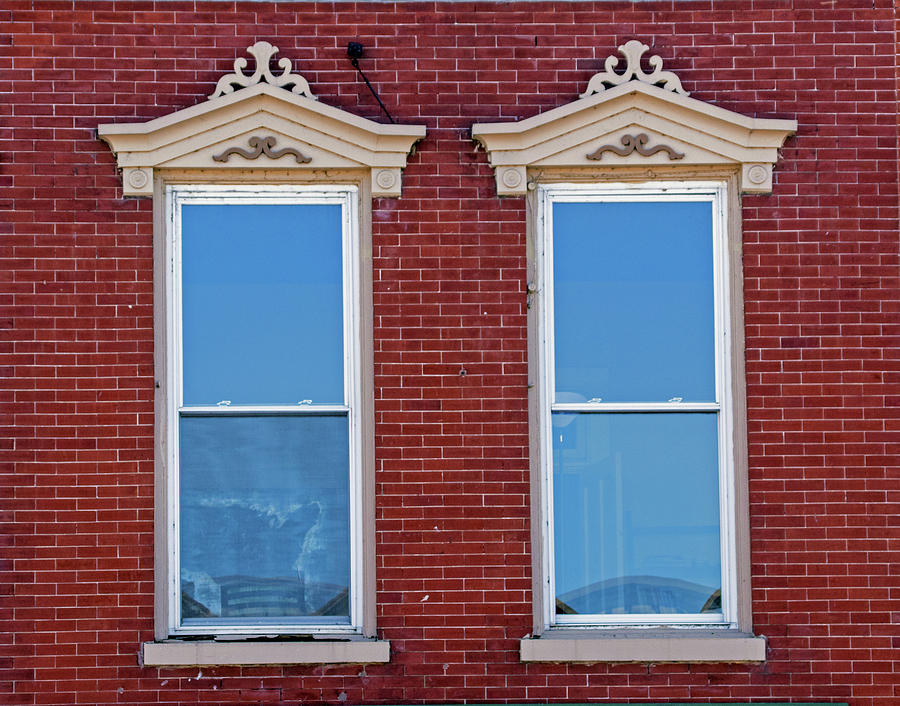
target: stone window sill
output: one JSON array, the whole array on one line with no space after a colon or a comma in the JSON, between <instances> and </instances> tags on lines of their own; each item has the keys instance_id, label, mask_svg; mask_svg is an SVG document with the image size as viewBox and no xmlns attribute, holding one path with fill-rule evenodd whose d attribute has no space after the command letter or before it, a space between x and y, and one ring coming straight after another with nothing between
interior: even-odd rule
<instances>
[{"instance_id":1,"label":"stone window sill","mask_svg":"<svg viewBox=\"0 0 900 706\"><path fill-rule=\"evenodd\" d=\"M250 641L174 640L147 642L142 645L142 665L147 666L206 666L300 664L375 663L388 663L390 658L390 642L385 640L347 639L339 640L317 639L310 641L256 642Z\"/></svg>"},{"instance_id":2,"label":"stone window sill","mask_svg":"<svg viewBox=\"0 0 900 706\"><path fill-rule=\"evenodd\" d=\"M692 629L614 630L553 629L546 632L539 638L525 638L520 641L520 657L522 662L717 662L724 663L765 661L766 647L765 638L731 630Z\"/></svg>"}]
</instances>

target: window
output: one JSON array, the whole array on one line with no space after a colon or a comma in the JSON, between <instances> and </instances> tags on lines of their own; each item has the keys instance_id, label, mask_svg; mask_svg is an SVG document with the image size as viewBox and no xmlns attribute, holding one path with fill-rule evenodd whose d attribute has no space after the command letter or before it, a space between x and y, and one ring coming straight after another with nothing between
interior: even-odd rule
<instances>
[{"instance_id":1,"label":"window","mask_svg":"<svg viewBox=\"0 0 900 706\"><path fill-rule=\"evenodd\" d=\"M376 639L374 528L374 414L372 320L371 199L401 196L403 170L414 144L425 136L425 126L376 123L318 101L305 77L293 73L288 57L278 59L279 75L271 74L271 61L280 49L260 40L247 48L257 67L248 75L243 57L218 82L209 100L148 121L98 125L98 136L109 144L121 169L123 196L153 198L156 404L155 598L154 641L142 645L141 661L148 666L370 663L389 662L390 642ZM280 635L310 636L316 639L272 639Z\"/></svg>"},{"instance_id":2,"label":"window","mask_svg":"<svg viewBox=\"0 0 900 706\"><path fill-rule=\"evenodd\" d=\"M726 253L725 183L590 184L560 184L539 186L538 288L540 296L541 453L546 517L546 626L736 625L735 571L731 489L733 474L727 303L729 298Z\"/></svg>"},{"instance_id":3,"label":"window","mask_svg":"<svg viewBox=\"0 0 900 706\"><path fill-rule=\"evenodd\" d=\"M534 383L531 420L536 433L532 457L535 486L535 632L520 642L523 661L759 661L765 659L765 640L750 633L745 427L743 391L739 225L736 175L707 180L555 181L547 177L532 190L534 277L530 325Z\"/></svg>"},{"instance_id":4,"label":"window","mask_svg":"<svg viewBox=\"0 0 900 706\"><path fill-rule=\"evenodd\" d=\"M765 639L752 634L741 274L740 194L770 194L779 149L797 128L796 121L750 117L690 97L675 72L662 70L662 56L649 57L650 74L642 69L642 57L651 47L633 38L608 57L577 100L516 122L473 124L472 137L484 147L494 171L498 196L527 196L529 241L529 338L534 622L532 632L519 642L522 661L740 662L765 660Z\"/></svg>"},{"instance_id":5,"label":"window","mask_svg":"<svg viewBox=\"0 0 900 706\"><path fill-rule=\"evenodd\" d=\"M169 580L170 634L357 632L361 626L360 587L360 427L357 196L356 187L169 186L167 197L170 214L170 361L169 487L171 545Z\"/></svg>"}]
</instances>

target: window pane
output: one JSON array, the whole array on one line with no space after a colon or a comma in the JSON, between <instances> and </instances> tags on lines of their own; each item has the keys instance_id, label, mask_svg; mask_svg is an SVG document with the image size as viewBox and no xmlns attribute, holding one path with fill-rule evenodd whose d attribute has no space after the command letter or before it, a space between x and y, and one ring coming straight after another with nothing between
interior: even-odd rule
<instances>
[{"instance_id":1,"label":"window pane","mask_svg":"<svg viewBox=\"0 0 900 706\"><path fill-rule=\"evenodd\" d=\"M556 402L578 402L600 397L603 401L666 401L679 396L685 401L715 401L712 223L711 202L659 202L554 203L553 209L553 257Z\"/></svg>"},{"instance_id":2,"label":"window pane","mask_svg":"<svg viewBox=\"0 0 900 706\"><path fill-rule=\"evenodd\" d=\"M552 414L554 531L557 613L640 614L721 612L719 593L721 585L717 457L717 417L716 413Z\"/></svg>"},{"instance_id":3,"label":"window pane","mask_svg":"<svg viewBox=\"0 0 900 706\"><path fill-rule=\"evenodd\" d=\"M342 223L340 205L285 205L187 204L182 207L182 275L183 383L184 405L210 405L226 399L235 404L294 404L308 399L316 403L344 403L343 386Z\"/></svg>"},{"instance_id":4,"label":"window pane","mask_svg":"<svg viewBox=\"0 0 900 706\"><path fill-rule=\"evenodd\" d=\"M183 622L207 621L223 625L229 617L246 622L277 622L280 617L321 616L310 622L348 622L348 593L350 570L348 416L222 416L184 417L180 420L180 508L181 594Z\"/></svg>"}]
</instances>

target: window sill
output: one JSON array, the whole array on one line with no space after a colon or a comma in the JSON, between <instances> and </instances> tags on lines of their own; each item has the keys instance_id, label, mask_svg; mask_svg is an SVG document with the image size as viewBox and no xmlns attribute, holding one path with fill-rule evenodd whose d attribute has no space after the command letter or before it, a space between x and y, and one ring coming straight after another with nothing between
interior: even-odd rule
<instances>
[{"instance_id":1,"label":"window sill","mask_svg":"<svg viewBox=\"0 0 900 706\"><path fill-rule=\"evenodd\" d=\"M147 666L214 666L247 665L363 663L388 663L390 658L390 642L385 640L336 640L319 639L311 641L256 642L248 641L188 641L174 640L155 642L147 642L142 645L142 665Z\"/></svg>"},{"instance_id":2,"label":"window sill","mask_svg":"<svg viewBox=\"0 0 900 706\"><path fill-rule=\"evenodd\" d=\"M765 661L766 647L765 638L730 630L690 629L663 629L622 631L556 629L545 632L540 638L525 638L520 641L520 659L524 662L760 662Z\"/></svg>"}]
</instances>

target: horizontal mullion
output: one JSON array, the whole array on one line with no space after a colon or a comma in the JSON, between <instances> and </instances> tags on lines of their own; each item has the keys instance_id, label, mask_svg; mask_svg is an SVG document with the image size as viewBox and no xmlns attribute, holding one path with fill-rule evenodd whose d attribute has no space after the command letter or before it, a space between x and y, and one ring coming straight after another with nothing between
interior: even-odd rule
<instances>
[{"instance_id":1,"label":"horizontal mullion","mask_svg":"<svg viewBox=\"0 0 900 706\"><path fill-rule=\"evenodd\" d=\"M721 404L714 402L595 402L591 403L551 403L551 412L584 412L589 413L594 412L598 413L609 412L716 412L721 410Z\"/></svg>"},{"instance_id":2,"label":"horizontal mullion","mask_svg":"<svg viewBox=\"0 0 900 706\"><path fill-rule=\"evenodd\" d=\"M259 405L197 406L185 406L179 408L178 413L185 416L200 415L206 416L213 415L295 415L299 416L310 415L347 414L351 409L346 405L320 405L306 404L304 405L277 405L263 406Z\"/></svg>"}]
</instances>

